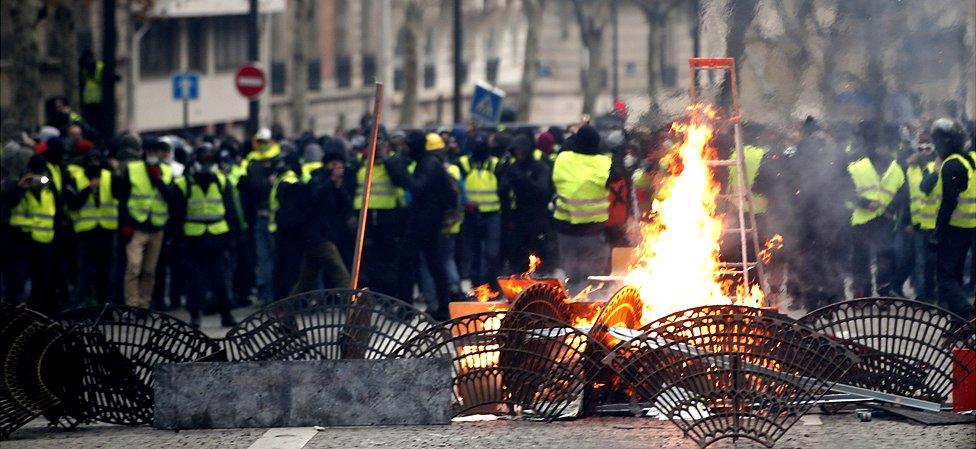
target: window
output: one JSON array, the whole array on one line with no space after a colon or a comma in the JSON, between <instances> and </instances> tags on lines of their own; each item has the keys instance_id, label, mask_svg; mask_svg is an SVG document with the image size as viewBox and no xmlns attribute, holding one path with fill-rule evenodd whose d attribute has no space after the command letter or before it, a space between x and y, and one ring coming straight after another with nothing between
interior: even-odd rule
<instances>
[{"instance_id":1,"label":"window","mask_svg":"<svg viewBox=\"0 0 976 449\"><path fill-rule=\"evenodd\" d=\"M404 72L402 68L396 68L394 71L394 78L393 82L395 91L402 91L404 87L405 81L405 77Z\"/></svg>"},{"instance_id":2,"label":"window","mask_svg":"<svg viewBox=\"0 0 976 449\"><path fill-rule=\"evenodd\" d=\"M373 84L376 78L376 56L373 54L362 54L362 73L363 85L368 86Z\"/></svg>"},{"instance_id":3,"label":"window","mask_svg":"<svg viewBox=\"0 0 976 449\"><path fill-rule=\"evenodd\" d=\"M248 60L247 55L247 16L230 16L218 17L213 20L214 36L215 67L217 71L233 71Z\"/></svg>"},{"instance_id":4,"label":"window","mask_svg":"<svg viewBox=\"0 0 976 449\"><path fill-rule=\"evenodd\" d=\"M177 22L173 20L158 20L151 23L147 31L140 41L140 75L146 77L168 76L177 70L178 64L179 35L177 31Z\"/></svg>"},{"instance_id":5,"label":"window","mask_svg":"<svg viewBox=\"0 0 976 449\"><path fill-rule=\"evenodd\" d=\"M321 87L321 66L319 58L309 59L307 68L308 74L308 90L313 91L319 91Z\"/></svg>"},{"instance_id":6,"label":"window","mask_svg":"<svg viewBox=\"0 0 976 449\"><path fill-rule=\"evenodd\" d=\"M187 21L188 57L188 70L203 74L207 72L207 34L206 21L201 19Z\"/></svg>"},{"instance_id":7,"label":"window","mask_svg":"<svg viewBox=\"0 0 976 449\"><path fill-rule=\"evenodd\" d=\"M272 94L279 95L284 94L286 90L287 77L286 64L284 61L273 61L271 64L271 77L270 81Z\"/></svg>"},{"instance_id":8,"label":"window","mask_svg":"<svg viewBox=\"0 0 976 449\"><path fill-rule=\"evenodd\" d=\"M500 59L496 57L492 57L494 58L489 58L486 64L486 79L488 83L493 85L497 83L497 78Z\"/></svg>"},{"instance_id":9,"label":"window","mask_svg":"<svg viewBox=\"0 0 976 449\"><path fill-rule=\"evenodd\" d=\"M337 55L335 63L335 74L337 87L342 88L348 88L351 84L351 57L348 55Z\"/></svg>"},{"instance_id":10,"label":"window","mask_svg":"<svg viewBox=\"0 0 976 449\"><path fill-rule=\"evenodd\" d=\"M433 88L436 84L436 69L433 63L426 63L424 66L424 88Z\"/></svg>"}]
</instances>

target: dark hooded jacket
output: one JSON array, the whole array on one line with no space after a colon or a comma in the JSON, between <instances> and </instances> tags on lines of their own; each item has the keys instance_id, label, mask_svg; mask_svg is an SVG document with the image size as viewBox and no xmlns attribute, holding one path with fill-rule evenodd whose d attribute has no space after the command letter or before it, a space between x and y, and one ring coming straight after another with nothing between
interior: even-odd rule
<instances>
[{"instance_id":1,"label":"dark hooded jacket","mask_svg":"<svg viewBox=\"0 0 976 449\"><path fill-rule=\"evenodd\" d=\"M445 213L451 206L445 198L450 188L450 182L443 162L438 153L444 152L431 152L426 150L424 133L413 131L406 136L409 160L399 154L384 161L393 184L407 190L410 195L408 226L417 229L432 229L439 232ZM411 161L417 163L412 173L407 169Z\"/></svg>"}]
</instances>

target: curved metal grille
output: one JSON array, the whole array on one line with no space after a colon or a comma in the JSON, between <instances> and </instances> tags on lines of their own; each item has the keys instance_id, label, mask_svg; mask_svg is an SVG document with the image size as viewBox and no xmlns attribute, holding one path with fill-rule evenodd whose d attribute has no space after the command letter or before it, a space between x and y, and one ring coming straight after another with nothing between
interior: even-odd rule
<instances>
[{"instance_id":1,"label":"curved metal grille","mask_svg":"<svg viewBox=\"0 0 976 449\"><path fill-rule=\"evenodd\" d=\"M81 352L84 366L84 374L81 403L87 409L86 415L95 420L117 424L136 424L147 423L152 419L154 368L159 363L190 362L219 352L219 346L205 335L188 324L175 318L143 309L112 305L78 309L67 312L62 318L71 326L71 335L79 342L75 350Z\"/></svg>"},{"instance_id":2,"label":"curved metal grille","mask_svg":"<svg viewBox=\"0 0 976 449\"><path fill-rule=\"evenodd\" d=\"M411 305L392 297L366 290L334 289L304 293L272 303L246 318L228 332L224 345L231 360L297 360L386 358L399 351L403 343L435 325L436 321Z\"/></svg>"},{"instance_id":3,"label":"curved metal grille","mask_svg":"<svg viewBox=\"0 0 976 449\"><path fill-rule=\"evenodd\" d=\"M600 345L566 323L534 312L503 312L487 312L460 317L440 324L435 328L418 336L406 345L402 355L412 357L447 357L453 360L454 392L456 415L475 413L515 413L519 407L527 413L550 421L568 412L570 407L580 399L584 388L600 367L597 361L586 355L589 345Z\"/></svg>"},{"instance_id":4,"label":"curved metal grille","mask_svg":"<svg viewBox=\"0 0 976 449\"><path fill-rule=\"evenodd\" d=\"M803 325L846 342L860 357L860 361L848 374L846 383L888 393L936 402L947 401L953 385L952 373L954 365L964 378L972 374L976 352L976 327L961 317L939 307L919 301L896 298L861 298L833 304L811 312L799 320Z\"/></svg>"},{"instance_id":5,"label":"curved metal grille","mask_svg":"<svg viewBox=\"0 0 976 449\"><path fill-rule=\"evenodd\" d=\"M856 356L843 344L799 325L794 321L757 309L723 306L691 309L657 321L658 326L618 346L607 360L642 398L646 398L660 413L669 418L689 437L703 447L725 438L746 438L770 446L779 438L856 362Z\"/></svg>"},{"instance_id":6,"label":"curved metal grille","mask_svg":"<svg viewBox=\"0 0 976 449\"><path fill-rule=\"evenodd\" d=\"M567 291L562 286L543 283L536 283L525 288L516 298L510 307L510 311L515 312L527 312L549 317L562 322L569 322L572 318L570 308L566 303L567 295Z\"/></svg>"}]
</instances>

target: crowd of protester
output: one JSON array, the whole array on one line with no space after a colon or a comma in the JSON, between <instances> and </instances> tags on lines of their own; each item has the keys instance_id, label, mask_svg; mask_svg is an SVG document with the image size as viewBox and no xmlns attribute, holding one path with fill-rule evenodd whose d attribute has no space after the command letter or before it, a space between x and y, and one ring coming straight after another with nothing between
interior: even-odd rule
<instances>
[{"instance_id":1,"label":"crowd of protester","mask_svg":"<svg viewBox=\"0 0 976 449\"><path fill-rule=\"evenodd\" d=\"M3 147L2 202L2 298L52 315L69 308L110 302L165 311L185 307L197 326L202 314L219 313L223 326L233 326L232 308L271 301L314 289L350 287L356 223L362 203L371 119L364 116L358 128L317 136L309 132L290 137L264 127L242 142L222 129L193 136L123 134L109 139L100 137L63 103L53 102L48 126L15 134ZM447 318L447 301L465 299L461 280L498 287L496 277L526 271L530 253L542 258L540 271L567 276L572 291L585 286L587 275L609 273L610 247L635 245L638 225L667 192L668 162L679 137L667 128L623 127L619 116L606 126L581 122L563 127L516 126L481 129L475 127L381 130L369 201L359 286L410 301L423 299L434 318ZM850 296L911 296L968 316L972 309L974 236L976 227L976 164L970 139L960 123L945 119L900 126L869 122L823 125L810 118L787 131L748 123L743 126L747 172L762 240L779 233L786 243L769 264L772 301L791 299L790 308L813 309ZM713 143L722 158L734 157L732 131L720 128ZM734 173L717 169L715 176L727 193L735 190Z\"/></svg>"}]
</instances>

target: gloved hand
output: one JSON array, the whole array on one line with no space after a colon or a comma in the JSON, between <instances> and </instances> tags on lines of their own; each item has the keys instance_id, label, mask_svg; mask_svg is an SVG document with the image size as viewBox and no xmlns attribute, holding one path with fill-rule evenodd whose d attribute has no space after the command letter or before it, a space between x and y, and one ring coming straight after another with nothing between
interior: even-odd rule
<instances>
[{"instance_id":1,"label":"gloved hand","mask_svg":"<svg viewBox=\"0 0 976 449\"><path fill-rule=\"evenodd\" d=\"M474 202L469 202L465 205L465 209L467 213L473 214L477 212L478 211L477 206Z\"/></svg>"},{"instance_id":2,"label":"gloved hand","mask_svg":"<svg viewBox=\"0 0 976 449\"><path fill-rule=\"evenodd\" d=\"M129 239L133 236L134 232L134 231L133 227L129 226L124 226L120 229L122 234L125 239Z\"/></svg>"}]
</instances>

